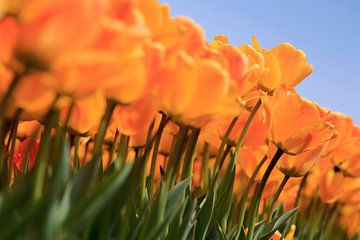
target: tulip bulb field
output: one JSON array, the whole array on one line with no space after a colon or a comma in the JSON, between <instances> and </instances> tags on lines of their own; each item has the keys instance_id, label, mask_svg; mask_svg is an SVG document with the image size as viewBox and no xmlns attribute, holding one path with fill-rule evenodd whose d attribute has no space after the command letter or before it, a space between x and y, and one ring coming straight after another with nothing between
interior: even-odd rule
<instances>
[{"instance_id":1,"label":"tulip bulb field","mask_svg":"<svg viewBox=\"0 0 360 240\"><path fill-rule=\"evenodd\" d=\"M152 0L2 0L0 4L0 239L61 239L142 239L146 240L205 239L263 240L267 239L304 240L360 239L360 128L354 124L351 117L335 112L299 95L294 88L311 74L314 67L308 62L304 51L285 41L269 49L261 47L261 39L253 38L239 46L231 45L224 34L209 40L205 38L205 29L188 17L172 16L169 5Z\"/></svg>"}]
</instances>

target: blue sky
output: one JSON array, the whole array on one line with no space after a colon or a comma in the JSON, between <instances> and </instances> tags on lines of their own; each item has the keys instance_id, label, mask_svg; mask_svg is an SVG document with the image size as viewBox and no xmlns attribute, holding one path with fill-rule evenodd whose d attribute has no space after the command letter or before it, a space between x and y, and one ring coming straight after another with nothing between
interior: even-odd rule
<instances>
[{"instance_id":1,"label":"blue sky","mask_svg":"<svg viewBox=\"0 0 360 240\"><path fill-rule=\"evenodd\" d=\"M251 36L256 36L263 47L270 48L284 42L289 42L306 52L309 62L315 66L314 72L297 87L297 91L302 95L324 106L353 117L355 123L360 124L360 1L356 0L293 0L289 1L271 0L245 1L235 0L161 0L170 4L172 15L185 15L192 18L204 28L208 40L212 40L215 34L224 34L228 36L231 44L238 45L250 42Z\"/></svg>"}]
</instances>

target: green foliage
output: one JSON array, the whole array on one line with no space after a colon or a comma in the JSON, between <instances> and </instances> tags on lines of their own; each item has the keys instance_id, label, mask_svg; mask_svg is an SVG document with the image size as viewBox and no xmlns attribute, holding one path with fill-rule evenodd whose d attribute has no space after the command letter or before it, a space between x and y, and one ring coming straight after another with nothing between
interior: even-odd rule
<instances>
[{"instance_id":1,"label":"green foliage","mask_svg":"<svg viewBox=\"0 0 360 240\"><path fill-rule=\"evenodd\" d=\"M189 239L246 239L245 226L238 226L237 205L238 201L233 193L236 170L235 154L231 151L223 152L222 159L229 159L223 163L223 168L215 173L211 172L203 187L192 188L191 172L196 142L199 132L194 130L193 135L189 136L186 128L178 138L171 157L170 168L160 167L161 176L156 185L146 180L154 181L144 174L144 160L148 158L152 145L150 137L147 147L138 150L138 157L126 165L122 158L114 159L106 169L102 169L101 148L97 146L94 151L92 160L79 167L78 162L72 167L70 162L73 154L70 149L78 143L78 139L72 142L64 126L55 128L47 127L42 135L34 169L18 173L9 189L4 189L0 195L0 239L45 239L131 239L150 240L163 239L167 240L178 239L184 240ZM254 239L266 239L277 230L282 229L297 209L278 215L267 224L263 221L255 227ZM186 172L178 171L180 167L186 165ZM101 136L97 136L97 140L99 145ZM150 191L149 187L158 186ZM48 121L54 121L51 116ZM49 134L54 130L56 134Z\"/></svg>"}]
</instances>

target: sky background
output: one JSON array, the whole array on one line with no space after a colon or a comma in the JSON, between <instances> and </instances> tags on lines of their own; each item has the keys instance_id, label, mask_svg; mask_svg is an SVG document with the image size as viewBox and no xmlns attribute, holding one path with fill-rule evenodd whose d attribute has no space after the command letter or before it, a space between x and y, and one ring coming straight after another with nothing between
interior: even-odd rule
<instances>
[{"instance_id":1,"label":"sky background","mask_svg":"<svg viewBox=\"0 0 360 240\"><path fill-rule=\"evenodd\" d=\"M263 48L271 48L283 42L290 42L298 48L304 50L310 63L314 65L314 72L296 88L300 94L316 102L322 106L352 116L355 123L360 126L360 0L271 0L246 1L236 0L160 0L170 4L172 15L184 15L190 17L204 28L209 42L216 34L226 34L232 46L250 43L251 36L256 36Z\"/></svg>"}]
</instances>

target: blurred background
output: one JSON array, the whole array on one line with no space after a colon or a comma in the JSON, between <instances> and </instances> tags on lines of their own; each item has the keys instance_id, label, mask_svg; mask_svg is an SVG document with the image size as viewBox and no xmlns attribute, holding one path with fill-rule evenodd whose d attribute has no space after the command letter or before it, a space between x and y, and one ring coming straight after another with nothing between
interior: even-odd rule
<instances>
[{"instance_id":1,"label":"blurred background","mask_svg":"<svg viewBox=\"0 0 360 240\"><path fill-rule=\"evenodd\" d=\"M302 95L316 102L322 106L352 116L356 124L360 125L360 1L354 0L302 0L282 1L278 0L270 1L265 0L255 1L219 0L160 0L171 5L171 15L185 15L193 19L204 28L209 42L216 34L226 34L232 46L250 43L251 36L256 36L263 48L271 48L283 42L290 42L298 48L304 50L310 63L314 65L314 72L297 87L297 91Z\"/></svg>"}]
</instances>

